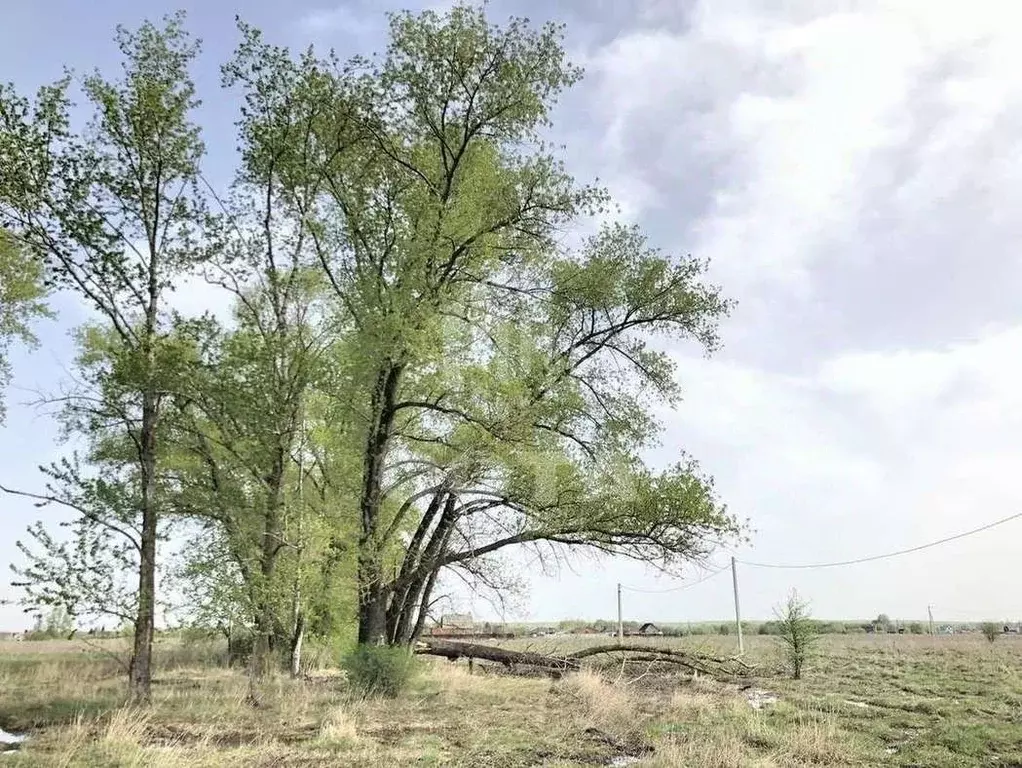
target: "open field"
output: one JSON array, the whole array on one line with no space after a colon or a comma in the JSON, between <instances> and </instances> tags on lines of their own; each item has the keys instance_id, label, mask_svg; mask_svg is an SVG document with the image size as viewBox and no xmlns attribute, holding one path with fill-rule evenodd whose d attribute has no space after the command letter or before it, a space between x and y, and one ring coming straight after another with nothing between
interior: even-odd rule
<instances>
[{"instance_id":1,"label":"open field","mask_svg":"<svg viewBox=\"0 0 1022 768\"><path fill-rule=\"evenodd\" d=\"M160 642L152 711L144 713L120 708L125 686L115 660L84 645L64 642L0 643L0 728L32 736L21 751L3 757L4 766L331 766L593 766L632 756L638 766L795 766L799 765L1022 766L1022 640L1007 636L990 645L980 637L826 636L816 663L802 682L778 674L775 644L765 637L749 638L749 659L761 665L754 687L776 694L780 700L757 711L738 687L684 674L577 674L560 680L508 677L441 661L428 662L409 692L394 700L363 700L348 693L341 674L324 665L300 683L284 679L266 685L264 705L256 710L245 702L248 684L241 672L216 666L217 648ZM555 637L509 643L542 651L595 642L589 638ZM735 639L701 637L647 642L730 651ZM106 641L107 652L119 641Z\"/></svg>"}]
</instances>

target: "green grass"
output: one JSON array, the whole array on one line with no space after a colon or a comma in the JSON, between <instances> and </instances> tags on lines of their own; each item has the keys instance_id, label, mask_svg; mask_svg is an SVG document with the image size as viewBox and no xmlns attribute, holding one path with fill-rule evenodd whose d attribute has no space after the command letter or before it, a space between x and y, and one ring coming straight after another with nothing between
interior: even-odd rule
<instances>
[{"instance_id":1,"label":"green grass","mask_svg":"<svg viewBox=\"0 0 1022 768\"><path fill-rule=\"evenodd\" d=\"M826 636L803 681L794 681L777 672L779 658L771 637L747 638L748 658L759 665L755 686L777 694L780 702L756 711L736 686L680 673L584 673L559 680L511 677L436 660L396 699L364 698L349 690L339 669L318 669L302 682L280 678L264 684L261 708L247 705L248 684L242 673L213 663L223 655L215 648L160 643L152 709L146 713L123 708L125 685L116 662L107 655L124 647L111 640L101 650L72 643L2 643L0 652L0 728L32 735L20 753L2 759L9 766L277 766L298 765L397 766L594 766L626 753L641 756L640 766L972 766L1022 766L1022 640L1012 637L990 644L981 637L849 636ZM543 652L611 641L598 637L552 637L508 642ZM732 653L734 637L699 637L645 642Z\"/></svg>"}]
</instances>

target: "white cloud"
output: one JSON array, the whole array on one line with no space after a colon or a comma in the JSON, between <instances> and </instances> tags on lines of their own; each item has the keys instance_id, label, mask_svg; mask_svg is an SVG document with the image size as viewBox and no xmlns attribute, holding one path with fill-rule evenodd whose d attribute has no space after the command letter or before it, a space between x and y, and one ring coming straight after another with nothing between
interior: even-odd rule
<instances>
[{"instance_id":1,"label":"white cloud","mask_svg":"<svg viewBox=\"0 0 1022 768\"><path fill-rule=\"evenodd\" d=\"M589 58L607 125L602 146L616 172L641 178L659 177L657 196L645 196L649 208L671 204L672 183L695 184L700 180L673 178L670 166L684 167L681 158L702 155L725 167L723 181L712 189L709 214L690 224L695 250L714 259L722 275L740 290L753 290L748 284L782 281L790 291L809 292L811 267L845 251L848 241L856 239L863 209L874 207L878 183L893 172L883 164L892 150L913 159L917 171L900 178L892 202L903 216L927 207L930 198L951 195L975 169L970 164L1003 126L1003 109L1018 102L1019 31L1003 20L1003 4L876 2L830 6L813 3L760 4L716 1L697 3L681 33L647 29L628 31ZM622 157L635 136L655 129L656 146L643 148L650 163L639 167ZM937 125L919 127L916 98L931 100ZM999 172L1017 183L1021 151ZM1022 149L1017 130L1010 134L1013 148ZM942 66L958 69L940 76Z\"/></svg>"},{"instance_id":2,"label":"white cloud","mask_svg":"<svg viewBox=\"0 0 1022 768\"><path fill-rule=\"evenodd\" d=\"M687 397L677 413L664 417L668 432L654 458L665 463L687 450L714 476L724 501L756 528L750 559L778 563L840 560L890 551L937 539L1022 510L1013 479L1022 463L1022 307L1014 297L1022 279L1017 212L1022 205L1022 30L1007 22L1003 2L954 3L899 0L847 3L702 0L683 12L677 4L648 1L637 25L587 54L589 129L598 133L598 152L585 159L627 199L626 214L650 226L665 245L712 259L715 279L742 302L724 330L725 354L709 362L681 357L679 373ZM1011 580L1018 524L913 555L851 568L807 571L743 569L743 603L751 616L766 616L791 585L799 587L825 616L924 615L928 602L945 618L1009 617L1022 612ZM636 610L652 616L726 617L731 609L727 584L709 584L678 596L636 598ZM594 591L610 594L614 576L635 583L636 573L615 563ZM555 598L535 597L539 614L558 615Z\"/></svg>"},{"instance_id":3,"label":"white cloud","mask_svg":"<svg viewBox=\"0 0 1022 768\"><path fill-rule=\"evenodd\" d=\"M843 354L823 362L810 376L781 376L729 363L691 363L683 367L683 377L696 383L670 427L695 454L710 457L707 468L715 473L723 496L741 515L750 514L757 529L753 560L784 563L840 560L889 551L939 538L1022 511L1015 477L1022 460L1017 436L1022 432L1022 372L1022 329L1021 325L940 349ZM1020 610L1014 590L1008 588L1017 532L1002 529L925 553L878 564L858 576L858 593L843 596L835 585L848 575L832 571L768 572L763 583L780 585L784 578L801 578L823 607L883 601L901 614L929 601L943 601L945 607L974 604L998 617ZM753 588L749 606L755 611L765 611L768 595ZM896 578L897 587L882 585Z\"/></svg>"}]
</instances>

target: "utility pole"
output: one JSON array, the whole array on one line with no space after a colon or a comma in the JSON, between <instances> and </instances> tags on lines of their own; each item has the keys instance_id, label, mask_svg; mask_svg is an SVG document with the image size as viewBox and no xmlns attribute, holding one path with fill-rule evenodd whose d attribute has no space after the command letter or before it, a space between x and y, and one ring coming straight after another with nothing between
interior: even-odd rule
<instances>
[{"instance_id":1,"label":"utility pole","mask_svg":"<svg viewBox=\"0 0 1022 768\"><path fill-rule=\"evenodd\" d=\"M735 609L735 616L739 651L740 655L744 653L744 647L741 620L738 583L737 575L736 560L733 555L731 558L731 565L733 580L734 599Z\"/></svg>"},{"instance_id":2,"label":"utility pole","mask_svg":"<svg viewBox=\"0 0 1022 768\"><path fill-rule=\"evenodd\" d=\"M934 634L934 623L932 610L932 606L928 604L927 608L929 620L929 633L932 637Z\"/></svg>"},{"instance_id":3,"label":"utility pole","mask_svg":"<svg viewBox=\"0 0 1022 768\"><path fill-rule=\"evenodd\" d=\"M622 588L620 582L617 585L617 636L619 645L623 642L623 630L622 607Z\"/></svg>"}]
</instances>

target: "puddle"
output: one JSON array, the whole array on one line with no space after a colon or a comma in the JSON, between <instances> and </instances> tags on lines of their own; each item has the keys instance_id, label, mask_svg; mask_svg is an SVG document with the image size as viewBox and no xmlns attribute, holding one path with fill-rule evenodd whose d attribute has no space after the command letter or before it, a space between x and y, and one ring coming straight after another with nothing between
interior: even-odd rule
<instances>
[{"instance_id":1,"label":"puddle","mask_svg":"<svg viewBox=\"0 0 1022 768\"><path fill-rule=\"evenodd\" d=\"M606 765L612 768L624 768L627 766L633 765L641 762L641 758L633 756L624 755L612 758Z\"/></svg>"},{"instance_id":2,"label":"puddle","mask_svg":"<svg viewBox=\"0 0 1022 768\"><path fill-rule=\"evenodd\" d=\"M767 691L758 689L753 689L746 692L746 697L751 707L758 710L770 705L776 704L780 699L777 695Z\"/></svg>"},{"instance_id":3,"label":"puddle","mask_svg":"<svg viewBox=\"0 0 1022 768\"><path fill-rule=\"evenodd\" d=\"M845 700L844 704L855 707L864 709L869 707L868 703L862 702L849 700Z\"/></svg>"}]
</instances>

